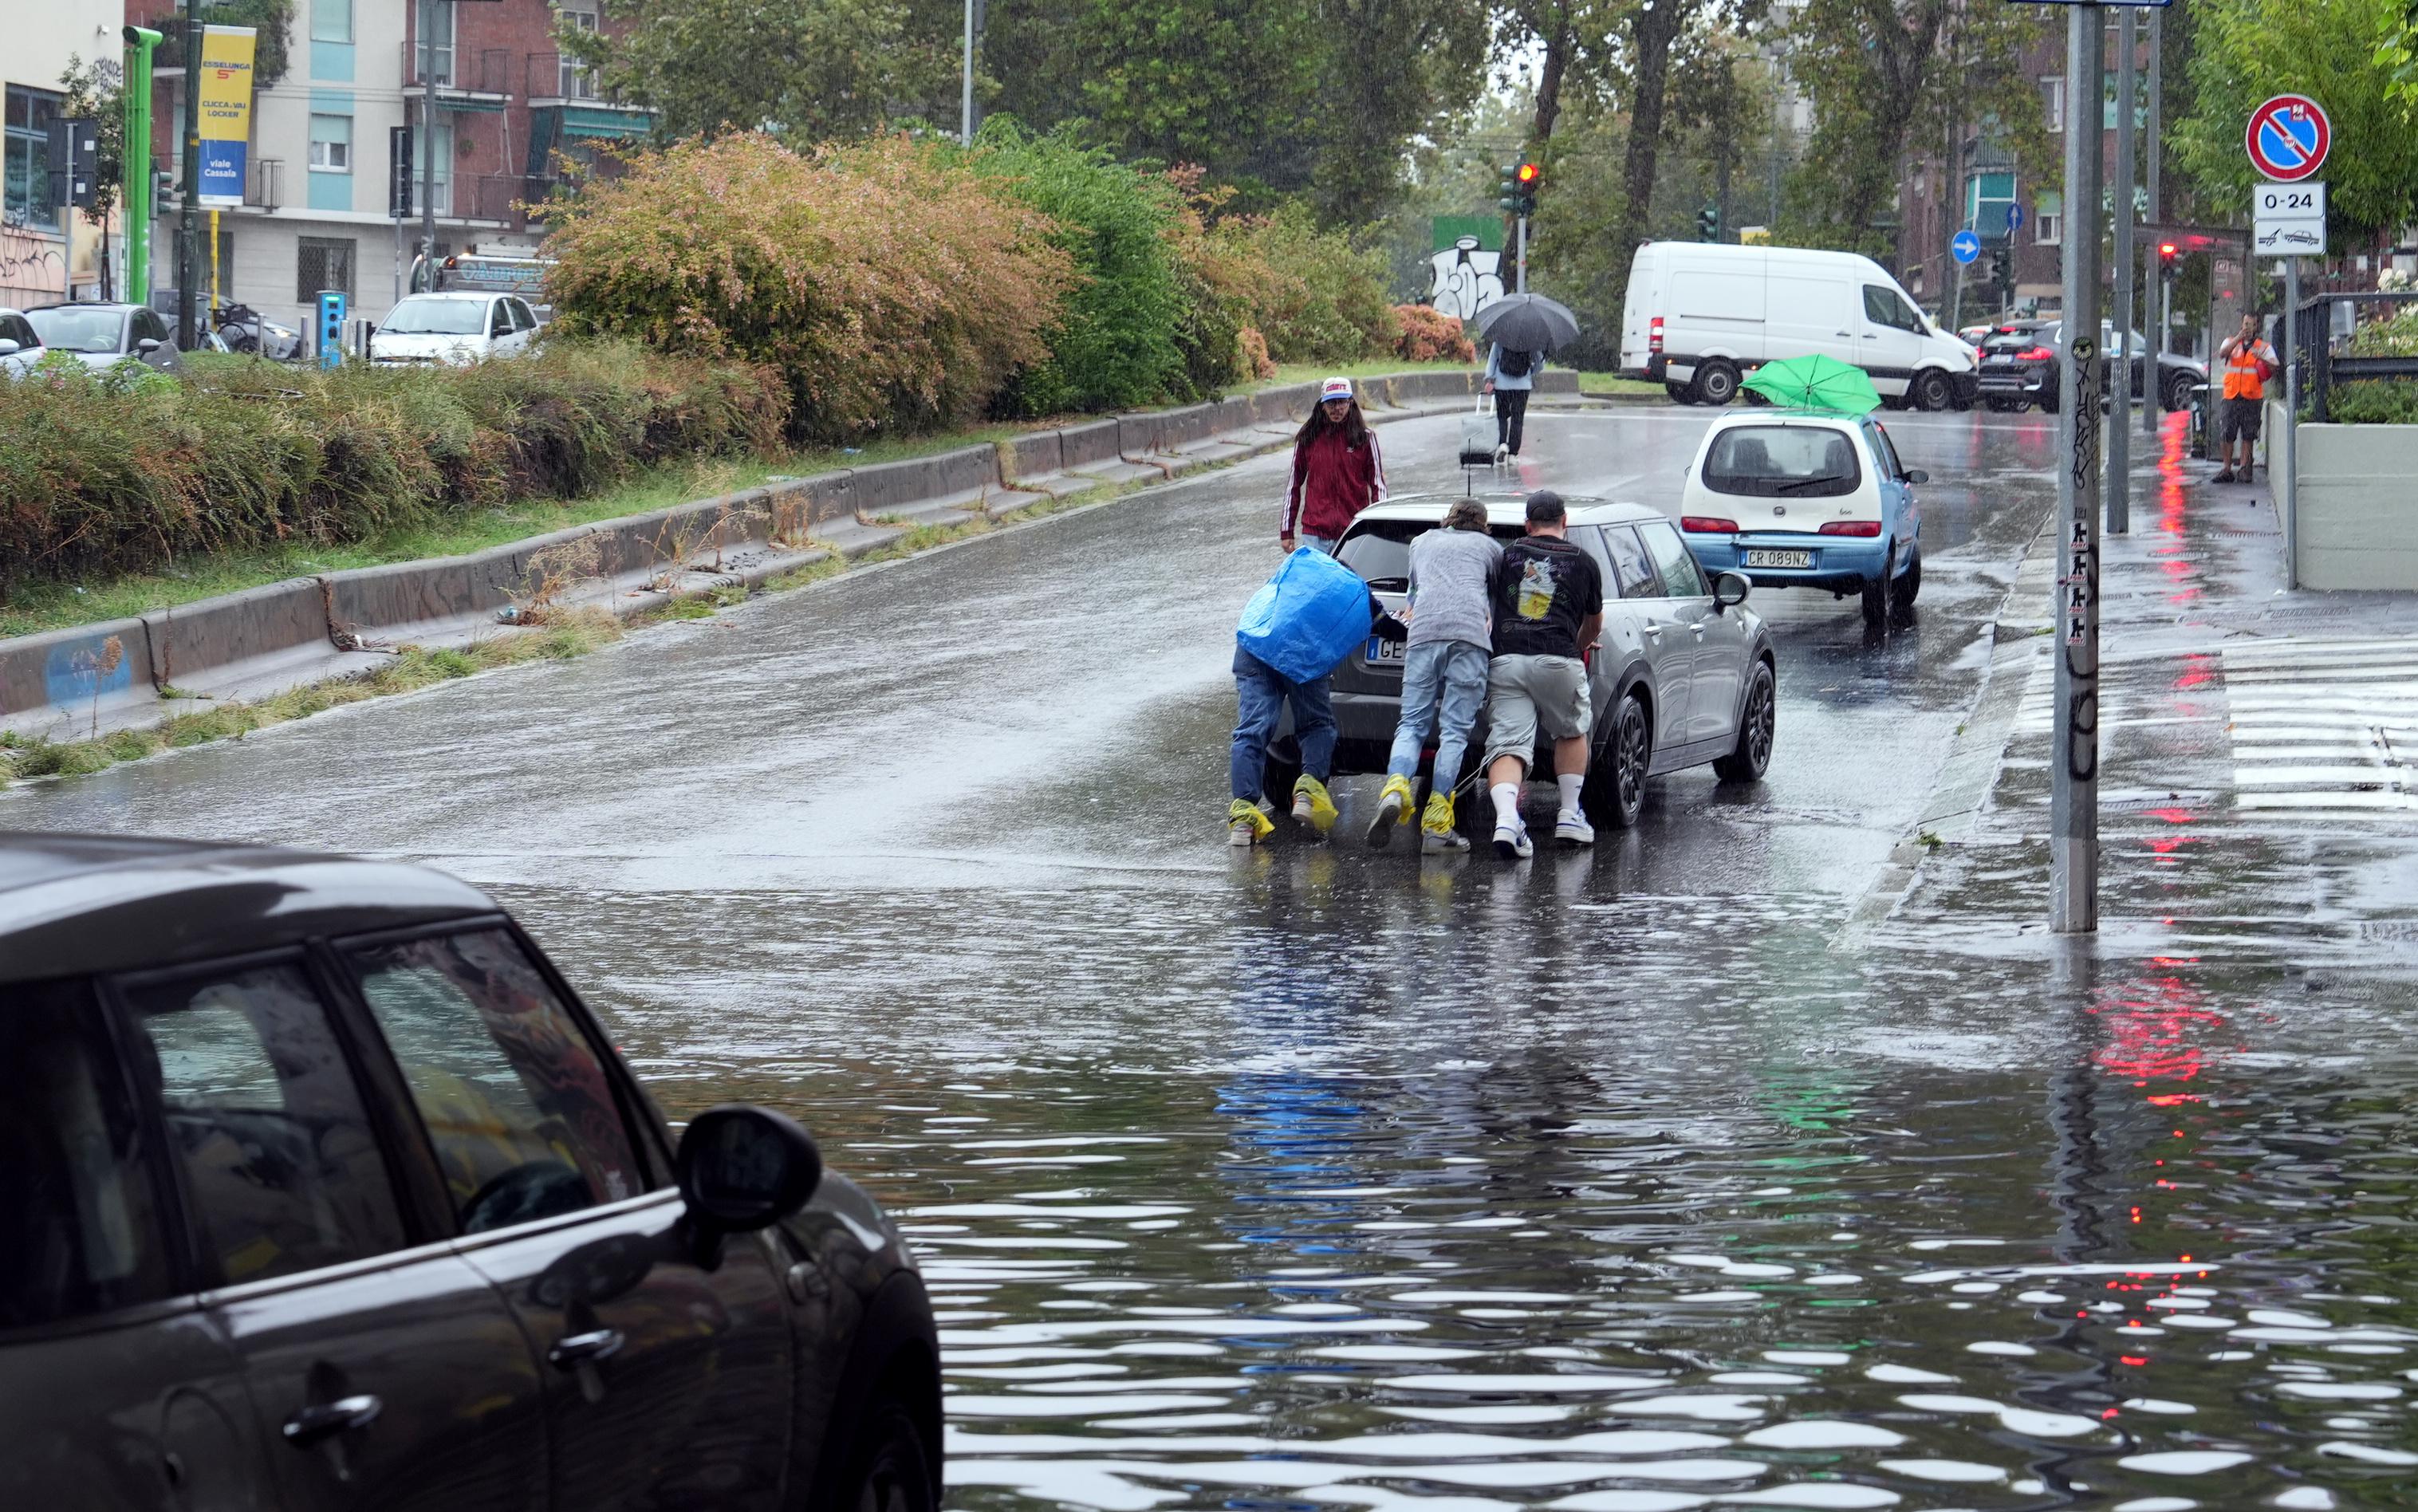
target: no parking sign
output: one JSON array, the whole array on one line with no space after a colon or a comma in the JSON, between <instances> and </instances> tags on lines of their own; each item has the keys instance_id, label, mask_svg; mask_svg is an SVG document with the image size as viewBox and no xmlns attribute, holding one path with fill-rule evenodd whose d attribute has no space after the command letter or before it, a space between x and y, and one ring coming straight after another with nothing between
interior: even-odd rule
<instances>
[{"instance_id":1,"label":"no parking sign","mask_svg":"<svg viewBox=\"0 0 2418 1512\"><path fill-rule=\"evenodd\" d=\"M2252 164L2267 178L2284 182L2296 182L2313 176L2321 166L2331 146L2331 123L2320 105L2304 96L2286 93L2270 99L2252 113L2246 127L2245 146Z\"/></svg>"}]
</instances>

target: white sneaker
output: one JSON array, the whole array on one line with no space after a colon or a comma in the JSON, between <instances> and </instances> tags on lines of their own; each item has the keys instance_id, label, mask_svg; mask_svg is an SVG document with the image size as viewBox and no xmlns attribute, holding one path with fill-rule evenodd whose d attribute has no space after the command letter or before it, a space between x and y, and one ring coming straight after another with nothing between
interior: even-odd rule
<instances>
[{"instance_id":1,"label":"white sneaker","mask_svg":"<svg viewBox=\"0 0 2418 1512\"><path fill-rule=\"evenodd\" d=\"M1498 858L1507 861L1529 859L1533 854L1533 844L1523 826L1498 824L1493 834L1493 846Z\"/></svg>"},{"instance_id":2,"label":"white sneaker","mask_svg":"<svg viewBox=\"0 0 2418 1512\"><path fill-rule=\"evenodd\" d=\"M1421 837L1421 854L1428 855L1465 852L1471 848L1469 840L1457 830L1444 832L1423 831Z\"/></svg>"},{"instance_id":3,"label":"white sneaker","mask_svg":"<svg viewBox=\"0 0 2418 1512\"><path fill-rule=\"evenodd\" d=\"M1591 846L1595 840L1595 832L1584 815L1576 811L1557 813L1555 823L1555 839L1564 846Z\"/></svg>"}]
</instances>

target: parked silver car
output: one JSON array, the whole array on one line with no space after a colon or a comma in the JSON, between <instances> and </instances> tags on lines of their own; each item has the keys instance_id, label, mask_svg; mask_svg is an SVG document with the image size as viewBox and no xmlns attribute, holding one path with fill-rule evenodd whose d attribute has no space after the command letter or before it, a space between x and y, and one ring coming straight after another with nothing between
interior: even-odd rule
<instances>
[{"instance_id":1,"label":"parked silver car","mask_svg":"<svg viewBox=\"0 0 2418 1512\"><path fill-rule=\"evenodd\" d=\"M39 306L24 313L49 350L70 352L88 367L103 371L128 360L173 372L179 360L170 330L161 314L146 306L125 303L85 301Z\"/></svg>"},{"instance_id":2,"label":"parked silver car","mask_svg":"<svg viewBox=\"0 0 2418 1512\"><path fill-rule=\"evenodd\" d=\"M1724 781L1759 781L1771 759L1776 724L1776 656L1765 622L1745 603L1752 583L1742 573L1724 573L1708 581L1669 518L1645 505L1567 497L1569 538L1593 557L1604 578L1605 608L1602 634L1589 660L1594 704L1593 751L1582 803L1595 824L1627 827L1639 820L1647 778L1710 762ZM1339 728L1335 775L1384 772L1399 714L1404 646L1372 636L1334 673L1332 703ZM1340 539L1337 553L1391 610L1406 602L1409 543L1438 526L1455 495L1400 496L1363 512ZM1507 495L1485 497L1492 533L1507 542L1524 533L1524 498ZM1272 752L1268 791L1291 788L1289 731L1281 730ZM1464 802L1456 808L1467 829L1488 821L1484 804ZM1539 777L1553 770L1549 746L1538 750L1532 769Z\"/></svg>"}]
</instances>

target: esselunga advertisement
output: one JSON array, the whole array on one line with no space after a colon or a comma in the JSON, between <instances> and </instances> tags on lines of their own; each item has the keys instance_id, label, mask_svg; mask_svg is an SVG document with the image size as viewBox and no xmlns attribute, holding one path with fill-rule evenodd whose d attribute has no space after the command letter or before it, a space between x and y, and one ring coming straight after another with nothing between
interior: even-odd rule
<instances>
[{"instance_id":1,"label":"esselunga advertisement","mask_svg":"<svg viewBox=\"0 0 2418 1512\"><path fill-rule=\"evenodd\" d=\"M256 32L253 28L212 25L204 27L196 88L198 109L199 167L195 203L207 206L234 206L242 205L246 180Z\"/></svg>"}]
</instances>

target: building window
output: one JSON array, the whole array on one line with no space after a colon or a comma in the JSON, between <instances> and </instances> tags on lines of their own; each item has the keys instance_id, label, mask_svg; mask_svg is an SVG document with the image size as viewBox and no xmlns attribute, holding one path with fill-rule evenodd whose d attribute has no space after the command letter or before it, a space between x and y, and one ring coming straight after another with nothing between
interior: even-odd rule
<instances>
[{"instance_id":1,"label":"building window","mask_svg":"<svg viewBox=\"0 0 2418 1512\"><path fill-rule=\"evenodd\" d=\"M2043 192L2037 196L2033 220L2038 243L2047 245L2058 244L2061 239L2061 195L2054 192Z\"/></svg>"},{"instance_id":2,"label":"building window","mask_svg":"<svg viewBox=\"0 0 2418 1512\"><path fill-rule=\"evenodd\" d=\"M2015 178L2012 172L1983 172L1969 175L1967 187L1966 224L1986 239L2004 236L2008 230L2007 215L2015 202Z\"/></svg>"},{"instance_id":3,"label":"building window","mask_svg":"<svg viewBox=\"0 0 2418 1512\"><path fill-rule=\"evenodd\" d=\"M307 305L314 303L321 290L342 291L349 299L354 296L355 240L303 237L298 239L298 302Z\"/></svg>"},{"instance_id":4,"label":"building window","mask_svg":"<svg viewBox=\"0 0 2418 1512\"><path fill-rule=\"evenodd\" d=\"M353 0L311 0L311 39L314 41L348 44L354 42L353 19Z\"/></svg>"},{"instance_id":5,"label":"building window","mask_svg":"<svg viewBox=\"0 0 2418 1512\"><path fill-rule=\"evenodd\" d=\"M559 55L559 88L562 98L573 99L592 99L598 97L594 71L580 66L571 54L565 53ZM566 26L587 33L599 31L600 18L596 9L566 6L559 10L559 20Z\"/></svg>"},{"instance_id":6,"label":"building window","mask_svg":"<svg viewBox=\"0 0 2418 1512\"><path fill-rule=\"evenodd\" d=\"M418 18L417 71L414 81L427 78L432 70L436 84L449 86L453 84L454 7L452 0L420 0L415 8Z\"/></svg>"},{"instance_id":7,"label":"building window","mask_svg":"<svg viewBox=\"0 0 2418 1512\"><path fill-rule=\"evenodd\" d=\"M435 213L438 215L451 215L451 185L453 158L453 128L450 121L437 124L430 133L429 158L424 167L421 186ZM433 170L433 186L429 185L424 175Z\"/></svg>"},{"instance_id":8,"label":"building window","mask_svg":"<svg viewBox=\"0 0 2418 1512\"><path fill-rule=\"evenodd\" d=\"M0 206L10 223L54 230L59 222L52 177L49 133L63 99L55 93L10 85L6 88L5 197L0 197Z\"/></svg>"},{"instance_id":9,"label":"building window","mask_svg":"<svg viewBox=\"0 0 2418 1512\"><path fill-rule=\"evenodd\" d=\"M310 119L309 166L313 172L351 173L351 151L352 117L346 115L313 114Z\"/></svg>"},{"instance_id":10,"label":"building window","mask_svg":"<svg viewBox=\"0 0 2418 1512\"><path fill-rule=\"evenodd\" d=\"M2053 133L2061 133L2064 127L2065 104L2065 85L2062 77L2045 77L2039 82L2043 94L2048 130Z\"/></svg>"}]
</instances>

